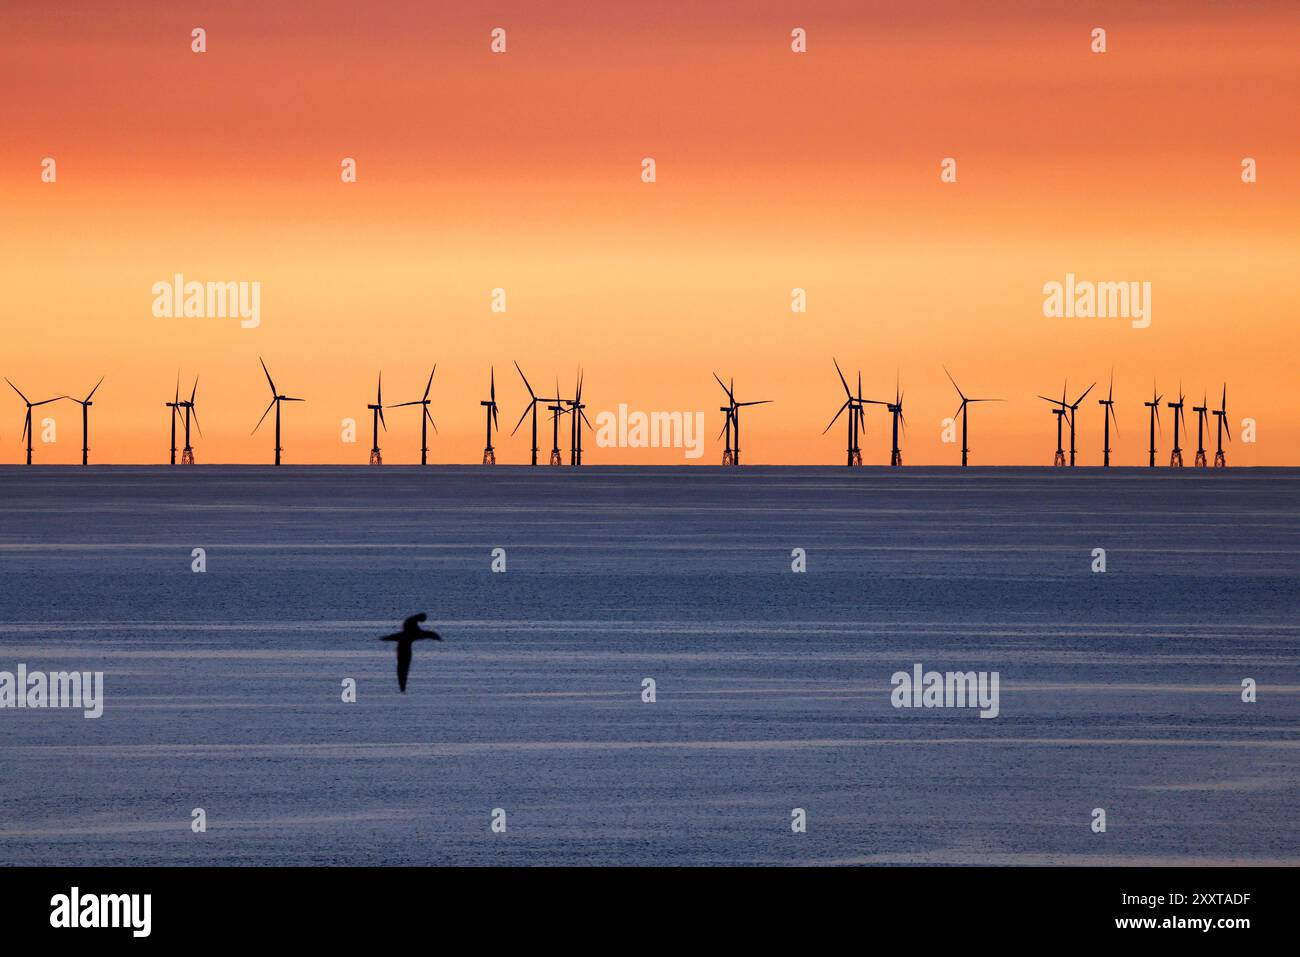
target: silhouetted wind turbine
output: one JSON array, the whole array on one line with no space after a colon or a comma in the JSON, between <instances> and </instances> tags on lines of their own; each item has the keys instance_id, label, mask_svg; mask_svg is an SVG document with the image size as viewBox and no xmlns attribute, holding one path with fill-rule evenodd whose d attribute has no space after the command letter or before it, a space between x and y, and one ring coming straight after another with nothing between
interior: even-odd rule
<instances>
[{"instance_id":1,"label":"silhouetted wind turbine","mask_svg":"<svg viewBox=\"0 0 1300 957\"><path fill-rule=\"evenodd\" d=\"M1075 402L1069 405L1070 413L1069 419L1070 425L1070 451L1069 466L1074 467L1076 463L1076 416L1078 408L1086 396L1095 386L1097 382L1093 382L1078 398Z\"/></svg>"},{"instance_id":2,"label":"silhouetted wind turbine","mask_svg":"<svg viewBox=\"0 0 1300 957\"><path fill-rule=\"evenodd\" d=\"M1173 447L1171 454L1170 467L1183 467L1182 452L1180 442L1180 419L1185 423L1185 418L1183 413L1184 401L1184 395L1181 390L1181 382L1178 401L1167 403L1168 407L1174 410L1173 420L1174 430Z\"/></svg>"},{"instance_id":3,"label":"silhouetted wind turbine","mask_svg":"<svg viewBox=\"0 0 1300 957\"><path fill-rule=\"evenodd\" d=\"M26 409L23 433L23 437L26 441L26 464L31 466L33 453L32 436L32 408L60 400L59 396L33 403L6 377L6 381L25 403Z\"/></svg>"},{"instance_id":4,"label":"silhouetted wind turbine","mask_svg":"<svg viewBox=\"0 0 1300 957\"><path fill-rule=\"evenodd\" d=\"M586 405L581 401L581 396L584 376L580 369L576 383L574 400L564 400L566 404L570 406L571 422L571 466L582 466L582 426L584 422L591 429L591 424L585 414Z\"/></svg>"},{"instance_id":5,"label":"silhouetted wind turbine","mask_svg":"<svg viewBox=\"0 0 1300 957\"><path fill-rule=\"evenodd\" d=\"M833 363L846 394L846 400L839 408L828 425L823 431L824 436L844 412L848 410L846 448L846 466L861 466L862 462L859 444L859 418L862 410L846 381L836 359L833 358Z\"/></svg>"},{"instance_id":6,"label":"silhouetted wind turbine","mask_svg":"<svg viewBox=\"0 0 1300 957\"><path fill-rule=\"evenodd\" d=\"M485 407L486 423L486 442L482 465L496 465L495 455L492 443L492 430L498 419L498 408L495 397L494 367L490 367L490 400L481 400L480 405Z\"/></svg>"},{"instance_id":7,"label":"silhouetted wind turbine","mask_svg":"<svg viewBox=\"0 0 1300 957\"><path fill-rule=\"evenodd\" d=\"M969 404L977 402L1006 401L1000 398L969 398L964 395L945 366L944 370L961 399L959 406L954 415L954 419L959 412L962 417L962 467L966 467L968 463L968 412Z\"/></svg>"},{"instance_id":8,"label":"silhouetted wind turbine","mask_svg":"<svg viewBox=\"0 0 1300 957\"><path fill-rule=\"evenodd\" d=\"M560 392L557 377L555 404L547 406L548 410L552 412L553 434L553 447L551 452L549 465L554 466L559 466L563 465L558 439L559 420L561 415L565 413L566 409L563 401L560 397Z\"/></svg>"},{"instance_id":9,"label":"silhouetted wind turbine","mask_svg":"<svg viewBox=\"0 0 1300 957\"><path fill-rule=\"evenodd\" d=\"M1098 400L1099 405L1105 406L1104 423L1104 450L1103 467L1109 467L1111 450L1109 442L1110 436L1110 425L1112 418L1115 418L1115 427L1118 435L1118 426L1113 409L1113 370L1112 370L1107 398Z\"/></svg>"},{"instance_id":10,"label":"silhouetted wind turbine","mask_svg":"<svg viewBox=\"0 0 1300 957\"><path fill-rule=\"evenodd\" d=\"M1159 422L1159 406L1163 395L1157 395L1153 381L1153 401L1142 403L1151 409L1149 430L1150 434L1149 467L1155 467L1156 448L1155 443L1157 426Z\"/></svg>"},{"instance_id":11,"label":"silhouetted wind turbine","mask_svg":"<svg viewBox=\"0 0 1300 957\"><path fill-rule=\"evenodd\" d=\"M273 405L275 409L275 453L274 464L278 467L281 463L281 403L285 401L306 401L302 398L290 397L279 393L262 359L258 357L272 393L272 399L251 434L255 434Z\"/></svg>"},{"instance_id":12,"label":"silhouetted wind turbine","mask_svg":"<svg viewBox=\"0 0 1300 957\"><path fill-rule=\"evenodd\" d=\"M1212 410L1217 419L1217 449L1214 464L1215 468L1226 467L1226 459L1223 449L1223 437L1225 433L1226 415L1226 382L1223 388L1220 410ZM1229 441L1231 441L1230 428L1227 432ZM29 457L30 455L30 444L29 446Z\"/></svg>"},{"instance_id":13,"label":"silhouetted wind turbine","mask_svg":"<svg viewBox=\"0 0 1300 957\"><path fill-rule=\"evenodd\" d=\"M888 404L887 408L892 416L892 437L891 466L899 466L903 465L899 441L899 427L901 422L905 433L905 419L903 415L903 394L900 390L898 380L896 375L896 395L894 403Z\"/></svg>"},{"instance_id":14,"label":"silhouetted wind turbine","mask_svg":"<svg viewBox=\"0 0 1300 957\"><path fill-rule=\"evenodd\" d=\"M82 406L83 435L82 462L83 466L88 464L88 409L93 404L92 398L105 377L101 378L84 400L66 395L62 397L75 402Z\"/></svg>"},{"instance_id":15,"label":"silhouetted wind turbine","mask_svg":"<svg viewBox=\"0 0 1300 957\"><path fill-rule=\"evenodd\" d=\"M383 416L382 391L382 371L378 376L377 396L376 403L367 405L368 409L372 411L372 447L369 458L369 465L382 465L382 457L380 448L378 444L378 433L381 422L386 432L386 423Z\"/></svg>"},{"instance_id":16,"label":"silhouetted wind turbine","mask_svg":"<svg viewBox=\"0 0 1300 957\"><path fill-rule=\"evenodd\" d=\"M549 402L558 402L559 398L540 397L535 394L516 360L515 365L530 395L530 400L511 435L515 434L525 418L531 413L532 419L531 465L536 466L538 462L537 407L541 404Z\"/></svg>"},{"instance_id":17,"label":"silhouetted wind turbine","mask_svg":"<svg viewBox=\"0 0 1300 957\"><path fill-rule=\"evenodd\" d=\"M427 465L427 434L428 426L432 424L437 434L437 428L429 410L429 406L431 401L429 397L432 380L436 371L435 363L428 380L422 399L389 406L394 408L418 405L422 407L421 432L421 465Z\"/></svg>"},{"instance_id":18,"label":"silhouetted wind turbine","mask_svg":"<svg viewBox=\"0 0 1300 957\"><path fill-rule=\"evenodd\" d=\"M1197 450L1194 462L1194 467L1207 467L1207 462L1204 444L1204 432L1208 411L1207 394L1203 391L1202 406L1193 406L1193 411L1197 414L1198 430L1198 439Z\"/></svg>"},{"instance_id":19,"label":"silhouetted wind turbine","mask_svg":"<svg viewBox=\"0 0 1300 957\"><path fill-rule=\"evenodd\" d=\"M1068 386L1068 378L1063 386L1062 396L1059 400L1049 398L1040 394L1039 398L1055 406L1052 410L1057 420L1057 443L1053 463L1054 467L1064 467L1066 463L1063 446L1063 421L1069 407L1067 401L1066 390Z\"/></svg>"},{"instance_id":20,"label":"silhouetted wind turbine","mask_svg":"<svg viewBox=\"0 0 1300 957\"><path fill-rule=\"evenodd\" d=\"M185 409L184 425L185 435L185 442L182 454L181 464L194 464L194 456L191 444L190 426L192 414L195 425L202 436L201 427L198 422L196 404L196 394L198 377L196 376L190 399L180 402L179 405Z\"/></svg>"},{"instance_id":21,"label":"silhouetted wind turbine","mask_svg":"<svg viewBox=\"0 0 1300 957\"><path fill-rule=\"evenodd\" d=\"M178 373L173 402L164 404L171 409L170 448L170 464L175 466L177 449L176 444L176 429L179 410L183 405L179 397L179 371Z\"/></svg>"},{"instance_id":22,"label":"silhouetted wind turbine","mask_svg":"<svg viewBox=\"0 0 1300 957\"><path fill-rule=\"evenodd\" d=\"M725 428L728 433L728 450L724 451L723 464L740 465L739 409L743 407L770 403L774 400L754 400L746 402L737 402L734 395L734 378L729 388L714 372L715 379L728 395L729 405L720 409L727 414L727 422Z\"/></svg>"}]
</instances>

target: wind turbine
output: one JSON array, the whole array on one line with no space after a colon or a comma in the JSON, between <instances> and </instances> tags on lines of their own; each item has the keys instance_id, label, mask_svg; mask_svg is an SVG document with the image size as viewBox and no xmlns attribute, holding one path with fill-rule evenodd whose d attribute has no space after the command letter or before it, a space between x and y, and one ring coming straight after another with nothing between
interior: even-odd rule
<instances>
[{"instance_id":1,"label":"wind turbine","mask_svg":"<svg viewBox=\"0 0 1300 957\"><path fill-rule=\"evenodd\" d=\"M383 416L382 391L382 372L379 372L376 403L367 405L368 409L372 411L372 447L369 458L369 465L382 465L381 451L378 442L378 433L381 422L386 432L386 423Z\"/></svg>"},{"instance_id":2,"label":"wind turbine","mask_svg":"<svg viewBox=\"0 0 1300 957\"><path fill-rule=\"evenodd\" d=\"M945 366L944 370L961 399L959 406L954 415L954 419L959 412L962 417L962 467L966 467L968 463L968 414L969 404L977 402L1006 401L1000 398L969 398L964 395Z\"/></svg>"},{"instance_id":3,"label":"wind turbine","mask_svg":"<svg viewBox=\"0 0 1300 957\"><path fill-rule=\"evenodd\" d=\"M437 428L429 410L430 401L429 397L432 380L436 371L436 364L435 364L428 380L422 399L390 406L394 408L418 405L422 407L421 432L421 465L427 465L427 434L428 426L432 424L437 434Z\"/></svg>"},{"instance_id":4,"label":"wind turbine","mask_svg":"<svg viewBox=\"0 0 1300 957\"><path fill-rule=\"evenodd\" d=\"M559 402L558 398L539 397L534 392L516 360L515 365L530 395L530 400L511 435L515 434L525 418L531 413L532 417L532 434L531 465L536 466L538 461L537 410L539 404L550 402Z\"/></svg>"},{"instance_id":5,"label":"wind turbine","mask_svg":"<svg viewBox=\"0 0 1300 957\"><path fill-rule=\"evenodd\" d=\"M23 435L26 441L26 464L31 466L33 451L32 440L33 436L32 421L32 408L60 400L59 396L33 403L10 381L6 378L11 387L22 399L26 406Z\"/></svg>"},{"instance_id":6,"label":"wind turbine","mask_svg":"<svg viewBox=\"0 0 1300 957\"><path fill-rule=\"evenodd\" d=\"M832 359L846 394L846 400L823 432L825 435L846 409L849 414L847 422L846 462L849 467L862 466L862 460L859 436L860 431L865 433L865 404L889 404L876 400L867 400L862 397L861 373L858 374L858 395L854 396L844 377L836 359Z\"/></svg>"},{"instance_id":7,"label":"wind turbine","mask_svg":"<svg viewBox=\"0 0 1300 957\"><path fill-rule=\"evenodd\" d=\"M1053 467L1064 467L1066 463L1063 446L1063 422L1069 408L1066 393L1068 386L1068 378L1063 386L1062 396L1059 400L1049 398L1040 394L1039 398L1055 406L1052 410L1057 419L1057 444L1053 463Z\"/></svg>"},{"instance_id":8,"label":"wind turbine","mask_svg":"<svg viewBox=\"0 0 1300 957\"><path fill-rule=\"evenodd\" d=\"M1194 467L1206 467L1207 462L1204 444L1204 432L1208 411L1207 394L1203 391L1202 406L1193 406L1193 411L1197 413L1198 431L1198 441L1197 450L1194 462Z\"/></svg>"},{"instance_id":9,"label":"wind turbine","mask_svg":"<svg viewBox=\"0 0 1300 957\"><path fill-rule=\"evenodd\" d=\"M196 404L196 394L198 377L196 376L190 399L177 403L185 409L184 425L185 431L185 443L182 453L181 464L194 464L194 456L190 436L191 414L195 425L202 436L201 427L198 422Z\"/></svg>"},{"instance_id":10,"label":"wind turbine","mask_svg":"<svg viewBox=\"0 0 1300 957\"><path fill-rule=\"evenodd\" d=\"M281 402L286 401L306 401L302 398L290 397L279 393L263 360L259 357L260 362L272 393L272 399L251 434L254 435L274 405L275 411L275 453L274 464L278 467L281 463Z\"/></svg>"},{"instance_id":11,"label":"wind turbine","mask_svg":"<svg viewBox=\"0 0 1300 957\"><path fill-rule=\"evenodd\" d=\"M752 406L769 403L774 400L754 400L746 402L737 402L734 396L734 378L729 388L714 372L715 379L728 395L729 405L719 409L727 414L727 422L725 428L728 433L728 448L724 453L722 465L740 465L739 412L740 407Z\"/></svg>"},{"instance_id":12,"label":"wind turbine","mask_svg":"<svg viewBox=\"0 0 1300 957\"><path fill-rule=\"evenodd\" d=\"M903 465L899 441L899 427L901 422L905 433L905 419L903 415L903 394L900 390L896 376L896 395L894 403L886 405L892 416L892 437L891 466L899 466Z\"/></svg>"},{"instance_id":13,"label":"wind turbine","mask_svg":"<svg viewBox=\"0 0 1300 957\"><path fill-rule=\"evenodd\" d=\"M1170 467L1183 467L1182 452L1180 442L1180 419L1185 423L1183 411L1185 397L1181 390L1181 383L1178 402L1167 403L1168 407L1174 410L1173 420L1174 430L1174 444L1171 452Z\"/></svg>"},{"instance_id":14,"label":"wind turbine","mask_svg":"<svg viewBox=\"0 0 1300 957\"><path fill-rule=\"evenodd\" d=\"M1118 435L1118 426L1113 409L1113 370L1112 370L1107 398L1098 400L1099 405L1105 406L1104 423L1104 452L1103 467L1110 467L1110 423L1114 417L1116 430Z\"/></svg>"},{"instance_id":15,"label":"wind turbine","mask_svg":"<svg viewBox=\"0 0 1300 957\"><path fill-rule=\"evenodd\" d=\"M571 422L571 458L570 465L575 466L582 466L582 425L584 421L590 429L592 426L584 411L586 406L581 400L581 395L584 376L583 372L579 370L576 386L574 400L564 400L566 404L570 406Z\"/></svg>"},{"instance_id":16,"label":"wind turbine","mask_svg":"<svg viewBox=\"0 0 1300 957\"><path fill-rule=\"evenodd\" d=\"M175 466L177 449L176 444L176 429L178 410L184 406L179 397L179 371L177 378L173 402L164 404L171 409L170 450L170 464Z\"/></svg>"},{"instance_id":17,"label":"wind turbine","mask_svg":"<svg viewBox=\"0 0 1300 957\"><path fill-rule=\"evenodd\" d=\"M563 464L559 445L558 432L560 416L566 412L564 403L560 396L560 392L557 377L556 386L556 397L552 405L547 406L548 411L552 411L553 435L553 447L551 451L549 465L554 466L559 466Z\"/></svg>"},{"instance_id":18,"label":"wind turbine","mask_svg":"<svg viewBox=\"0 0 1300 957\"><path fill-rule=\"evenodd\" d=\"M1215 468L1226 467L1226 459L1223 449L1223 437L1225 433L1226 415L1226 383L1224 383L1220 409L1212 411L1217 419L1217 449L1214 464ZM1231 441L1230 428L1227 432L1229 441ZM29 446L29 458L30 456L30 444Z\"/></svg>"},{"instance_id":19,"label":"wind turbine","mask_svg":"<svg viewBox=\"0 0 1300 957\"><path fill-rule=\"evenodd\" d=\"M82 465L88 465L88 407L93 404L92 399L104 377L103 376L83 401L71 396L62 396L82 406L83 434Z\"/></svg>"},{"instance_id":20,"label":"wind turbine","mask_svg":"<svg viewBox=\"0 0 1300 957\"><path fill-rule=\"evenodd\" d=\"M1156 394L1154 381L1153 384L1153 401L1142 403L1151 409L1149 430L1150 434L1149 467L1156 467L1155 459L1156 451L1155 442L1157 425L1159 421L1159 405L1163 395Z\"/></svg>"},{"instance_id":21,"label":"wind turbine","mask_svg":"<svg viewBox=\"0 0 1300 957\"><path fill-rule=\"evenodd\" d=\"M498 408L495 397L494 367L490 367L490 400L480 400L480 405L485 407L486 425L486 442L482 465L496 465L494 450L492 444L492 429L498 418Z\"/></svg>"},{"instance_id":22,"label":"wind turbine","mask_svg":"<svg viewBox=\"0 0 1300 957\"><path fill-rule=\"evenodd\" d=\"M1076 463L1076 416L1078 408L1086 396L1095 386L1097 382L1093 382L1069 407L1070 411L1069 423L1070 421L1070 456L1069 463L1070 467L1074 467Z\"/></svg>"}]
</instances>

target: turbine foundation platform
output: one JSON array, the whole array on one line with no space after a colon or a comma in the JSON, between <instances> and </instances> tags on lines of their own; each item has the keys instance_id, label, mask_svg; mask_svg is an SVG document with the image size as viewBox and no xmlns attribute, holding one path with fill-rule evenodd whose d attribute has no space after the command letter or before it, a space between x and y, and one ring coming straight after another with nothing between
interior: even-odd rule
<instances>
[{"instance_id":1,"label":"turbine foundation platform","mask_svg":"<svg viewBox=\"0 0 1300 957\"><path fill-rule=\"evenodd\" d=\"M382 457L379 449L371 449L369 460L369 465L382 465Z\"/></svg>"},{"instance_id":2,"label":"turbine foundation platform","mask_svg":"<svg viewBox=\"0 0 1300 957\"><path fill-rule=\"evenodd\" d=\"M1224 452L1216 452L1213 468L1222 468L1226 467L1226 458Z\"/></svg>"},{"instance_id":3,"label":"turbine foundation platform","mask_svg":"<svg viewBox=\"0 0 1300 957\"><path fill-rule=\"evenodd\" d=\"M1207 460L1204 450L1198 450L1195 457L1194 463L1194 467L1198 467L1202 468L1207 467Z\"/></svg>"},{"instance_id":4,"label":"turbine foundation platform","mask_svg":"<svg viewBox=\"0 0 1300 957\"><path fill-rule=\"evenodd\" d=\"M482 463L484 465L496 465L495 455L493 449L489 448L484 451Z\"/></svg>"},{"instance_id":5,"label":"turbine foundation platform","mask_svg":"<svg viewBox=\"0 0 1300 957\"><path fill-rule=\"evenodd\" d=\"M1055 467L1066 467L1066 462L1063 451L1058 451L1055 453L1053 465Z\"/></svg>"},{"instance_id":6,"label":"turbine foundation platform","mask_svg":"<svg viewBox=\"0 0 1300 957\"><path fill-rule=\"evenodd\" d=\"M192 449L185 449L182 455L180 464L185 465L191 465L195 464L194 454Z\"/></svg>"},{"instance_id":7,"label":"turbine foundation platform","mask_svg":"<svg viewBox=\"0 0 1300 957\"><path fill-rule=\"evenodd\" d=\"M1176 449L1171 453L1170 466L1179 468L1183 467L1183 463L1181 451Z\"/></svg>"}]
</instances>

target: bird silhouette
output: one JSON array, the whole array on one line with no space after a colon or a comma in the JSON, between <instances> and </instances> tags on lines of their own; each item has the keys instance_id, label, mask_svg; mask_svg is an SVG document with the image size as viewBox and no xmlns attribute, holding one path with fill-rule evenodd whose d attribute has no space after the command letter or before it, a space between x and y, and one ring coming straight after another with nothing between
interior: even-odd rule
<instances>
[{"instance_id":1,"label":"bird silhouette","mask_svg":"<svg viewBox=\"0 0 1300 957\"><path fill-rule=\"evenodd\" d=\"M404 694L412 656L412 643L419 639L442 640L438 633L420 628L418 624L427 620L426 613L419 613L404 619L402 631L385 636L378 640L397 642L397 673L400 691Z\"/></svg>"}]
</instances>

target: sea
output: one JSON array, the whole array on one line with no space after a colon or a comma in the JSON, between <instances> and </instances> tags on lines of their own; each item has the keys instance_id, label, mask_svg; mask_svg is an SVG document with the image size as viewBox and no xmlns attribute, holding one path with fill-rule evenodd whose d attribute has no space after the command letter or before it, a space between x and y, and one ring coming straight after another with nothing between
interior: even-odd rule
<instances>
[{"instance_id":1,"label":"sea","mask_svg":"<svg viewBox=\"0 0 1300 957\"><path fill-rule=\"evenodd\" d=\"M0 672L102 672L102 716L74 708L0 707L0 862L11 865L373 865L1300 864L1300 469L629 467L198 467L0 467ZM941 696L934 707L900 693L898 675L997 673L997 715ZM419 611L443 641L416 641L407 692L398 691L394 643L378 640Z\"/></svg>"}]
</instances>

